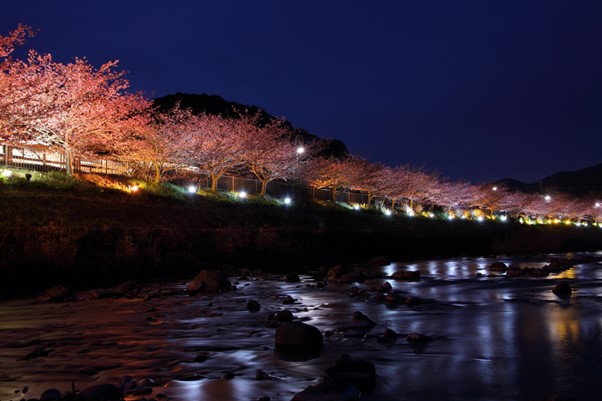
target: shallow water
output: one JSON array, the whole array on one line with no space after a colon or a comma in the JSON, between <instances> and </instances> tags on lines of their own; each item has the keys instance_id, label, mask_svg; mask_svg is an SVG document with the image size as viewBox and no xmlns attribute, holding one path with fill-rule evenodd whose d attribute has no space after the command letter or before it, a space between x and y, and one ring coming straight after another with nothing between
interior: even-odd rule
<instances>
[{"instance_id":1,"label":"shallow water","mask_svg":"<svg viewBox=\"0 0 602 401\"><path fill-rule=\"evenodd\" d=\"M398 270L421 270L423 279L417 282L371 279L360 284L334 283L318 289L311 275L301 276L302 283L286 283L278 278L251 277L247 280L238 280L237 291L210 295L171 295L149 299L90 299L86 292L78 293L79 300L63 304L37 304L31 299L0 301L0 401L37 397L49 387L70 391L73 380L78 390L99 382L117 383L124 374L140 381L150 377L156 384L151 395L166 394L176 400L252 400L266 395L273 400L290 400L296 392L320 381L321 373L344 353L374 362L378 377L375 391L363 395L361 400L532 400L552 395L566 395L578 400L598 400L602 366L602 263L579 264L562 273L542 278L508 278L498 273L490 278L487 268L494 259L479 258L424 261L402 265L394 264L371 270L386 276ZM319 357L305 361L287 361L274 351L274 329L265 327L265 315L280 309L291 309L296 318L331 333ZM397 290L422 299L422 305L389 307L375 298L379 293L371 290L387 281ZM349 338L335 330L341 323L349 322L354 311L361 311L378 324L364 336ZM550 291L559 281L569 281L575 290L570 300L561 300ZM404 336L413 331L433 336L434 341L418 346L408 344ZM531 259L496 259L516 265L542 266L546 258ZM387 327L401 334L395 342L385 344L377 339ZM38 347L46 349L49 355L29 360L16 360ZM245 309L248 299L260 301L261 311L253 314ZM366 296L350 296L350 288L355 285L367 290ZM161 284L167 290L184 288L185 282ZM256 380L259 368L272 376L272 380ZM282 300L287 294L298 300L292 305L283 305ZM201 362L193 362L200 353L208 358ZM19 393L26 385L29 390L26 395ZM141 398L129 395L128 401Z\"/></svg>"}]
</instances>

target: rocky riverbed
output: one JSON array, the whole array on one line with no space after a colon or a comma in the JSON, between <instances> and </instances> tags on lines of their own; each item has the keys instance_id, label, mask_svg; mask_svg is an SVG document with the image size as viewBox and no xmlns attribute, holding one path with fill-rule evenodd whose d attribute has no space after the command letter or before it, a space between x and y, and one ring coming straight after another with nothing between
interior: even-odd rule
<instances>
[{"instance_id":1,"label":"rocky riverbed","mask_svg":"<svg viewBox=\"0 0 602 401\"><path fill-rule=\"evenodd\" d=\"M270 275L242 270L227 272L228 286L221 277L212 289L207 282L194 290L189 281L155 283L128 283L119 287L62 293L60 302L50 302L53 295L0 301L0 401L40 399L105 400L122 398L126 400L313 400L332 391L338 399L385 400L541 400L564 396L576 400L594 400L599 396L599 373L602 367L602 269L598 255L544 255L532 258L462 259L435 260L401 264L381 259L364 266L344 266L304 275ZM309 344L280 347L275 337L289 320L315 328ZM285 342L296 335L280 331Z\"/></svg>"}]
</instances>

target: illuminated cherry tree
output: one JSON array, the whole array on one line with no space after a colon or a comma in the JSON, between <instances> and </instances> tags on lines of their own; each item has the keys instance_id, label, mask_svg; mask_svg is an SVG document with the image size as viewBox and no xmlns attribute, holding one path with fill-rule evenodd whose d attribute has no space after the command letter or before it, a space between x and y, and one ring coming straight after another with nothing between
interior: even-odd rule
<instances>
[{"instance_id":1,"label":"illuminated cherry tree","mask_svg":"<svg viewBox=\"0 0 602 401\"><path fill-rule=\"evenodd\" d=\"M349 167L350 178L350 186L353 190L365 192L367 196L367 206L370 207L373 196L381 196L384 194L381 190L383 186L382 182L383 178L383 174L386 170L384 165L370 162L367 160L360 157L354 157L349 160L350 168Z\"/></svg>"},{"instance_id":2,"label":"illuminated cherry tree","mask_svg":"<svg viewBox=\"0 0 602 401\"><path fill-rule=\"evenodd\" d=\"M278 179L289 179L296 176L299 165L299 155L296 147L289 138L289 131L284 125L282 120L275 120L262 125L257 116L245 114L240 116L236 121L240 126L238 130L242 140L242 157L249 170L261 184L260 196L265 196L268 182Z\"/></svg>"},{"instance_id":3,"label":"illuminated cherry tree","mask_svg":"<svg viewBox=\"0 0 602 401\"><path fill-rule=\"evenodd\" d=\"M167 173L184 169L188 164L190 157L197 147L201 147L204 137L201 127L200 118L187 109L182 109L177 105L170 110L163 112L155 110L148 117L147 122L129 142L130 150L125 156L127 161L142 164L146 171L150 170L153 183L159 183Z\"/></svg>"},{"instance_id":4,"label":"illuminated cherry tree","mask_svg":"<svg viewBox=\"0 0 602 401\"><path fill-rule=\"evenodd\" d=\"M123 72L115 71L116 61L105 63L99 68L95 68L84 59L76 59L70 64L55 63L50 55L41 55L31 50L27 60L10 63L8 70L10 77L9 91L14 100L7 108L7 121L10 128L9 134L10 140L40 144L64 154L66 159L66 170L68 174L73 174L76 156L115 153L124 153L127 142L126 138L140 128L140 118L148 108L148 101L139 95L127 93L128 83L123 77Z\"/></svg>"},{"instance_id":5,"label":"illuminated cherry tree","mask_svg":"<svg viewBox=\"0 0 602 401\"><path fill-rule=\"evenodd\" d=\"M211 188L212 192L217 192L217 184L220 178L227 172L233 173L242 169L244 165L244 134L241 130L243 126L235 119L222 117L218 115L202 114L199 119L199 124L200 130L194 142L190 147L190 151L188 155L188 163L208 173L211 179Z\"/></svg>"},{"instance_id":6,"label":"illuminated cherry tree","mask_svg":"<svg viewBox=\"0 0 602 401\"><path fill-rule=\"evenodd\" d=\"M353 158L339 159L323 159L317 158L308 163L305 170L305 181L311 186L318 188L329 188L331 192L331 201L336 204L337 189L350 189L356 173L352 170L357 167Z\"/></svg>"}]
</instances>

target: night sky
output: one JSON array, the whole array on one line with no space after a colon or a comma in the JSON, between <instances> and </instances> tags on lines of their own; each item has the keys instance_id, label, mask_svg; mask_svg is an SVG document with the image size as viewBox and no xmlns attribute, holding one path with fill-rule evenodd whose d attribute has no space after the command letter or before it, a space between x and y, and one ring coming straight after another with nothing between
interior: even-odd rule
<instances>
[{"instance_id":1,"label":"night sky","mask_svg":"<svg viewBox=\"0 0 602 401\"><path fill-rule=\"evenodd\" d=\"M56 60L65 61L84 56L97 66L106 61L118 59L133 88L151 98L177 92L218 94L228 100L260 107L320 137L342 139L351 152L392 166L407 163L440 172L444 176L476 182L512 177L530 182L558 171L575 170L602 163L602 1L558 0L520 1L407 1L327 0L153 1L115 0L93 1L3 0L0 15L0 34L6 34L22 21L39 32L24 47L52 53Z\"/></svg>"}]
</instances>

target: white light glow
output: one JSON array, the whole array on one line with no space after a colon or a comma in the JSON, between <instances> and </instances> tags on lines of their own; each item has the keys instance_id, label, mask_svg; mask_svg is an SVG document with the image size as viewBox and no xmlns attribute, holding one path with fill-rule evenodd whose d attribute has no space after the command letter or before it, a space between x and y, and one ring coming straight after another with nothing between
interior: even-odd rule
<instances>
[{"instance_id":1,"label":"white light glow","mask_svg":"<svg viewBox=\"0 0 602 401\"><path fill-rule=\"evenodd\" d=\"M600 202L596 202L595 205L596 208L600 208L601 207L601 203Z\"/></svg>"},{"instance_id":2,"label":"white light glow","mask_svg":"<svg viewBox=\"0 0 602 401\"><path fill-rule=\"evenodd\" d=\"M187 191L192 194L196 193L198 189L196 186L192 185L191 185L187 187Z\"/></svg>"},{"instance_id":3,"label":"white light glow","mask_svg":"<svg viewBox=\"0 0 602 401\"><path fill-rule=\"evenodd\" d=\"M129 188L131 192L137 192L139 190L139 186L137 185L130 185Z\"/></svg>"},{"instance_id":4,"label":"white light glow","mask_svg":"<svg viewBox=\"0 0 602 401\"><path fill-rule=\"evenodd\" d=\"M12 171L10 170L3 170L2 172L2 176L7 178L12 176Z\"/></svg>"},{"instance_id":5,"label":"white light glow","mask_svg":"<svg viewBox=\"0 0 602 401\"><path fill-rule=\"evenodd\" d=\"M360 210L360 206L359 204L355 204L354 206L353 204L353 209L356 210Z\"/></svg>"},{"instance_id":6,"label":"white light glow","mask_svg":"<svg viewBox=\"0 0 602 401\"><path fill-rule=\"evenodd\" d=\"M283 201L285 205L290 205L292 201L290 197L285 197Z\"/></svg>"},{"instance_id":7,"label":"white light glow","mask_svg":"<svg viewBox=\"0 0 602 401\"><path fill-rule=\"evenodd\" d=\"M305 152L305 148L303 146L299 146L296 150L297 154L301 155L302 154Z\"/></svg>"},{"instance_id":8,"label":"white light glow","mask_svg":"<svg viewBox=\"0 0 602 401\"><path fill-rule=\"evenodd\" d=\"M498 189L498 187L497 186L493 186L492 190L495 191L499 190Z\"/></svg>"},{"instance_id":9,"label":"white light glow","mask_svg":"<svg viewBox=\"0 0 602 401\"><path fill-rule=\"evenodd\" d=\"M544 198L544 199L546 202L550 202L551 200L552 199L550 195L546 195Z\"/></svg>"},{"instance_id":10,"label":"white light glow","mask_svg":"<svg viewBox=\"0 0 602 401\"><path fill-rule=\"evenodd\" d=\"M484 221L484 217L482 216L478 216L477 219L477 221L482 222Z\"/></svg>"},{"instance_id":11,"label":"white light glow","mask_svg":"<svg viewBox=\"0 0 602 401\"><path fill-rule=\"evenodd\" d=\"M240 191L238 194L239 198L243 199L247 198L248 195L246 191Z\"/></svg>"},{"instance_id":12,"label":"white light glow","mask_svg":"<svg viewBox=\"0 0 602 401\"><path fill-rule=\"evenodd\" d=\"M387 209L386 208L383 212L385 215L390 216L392 214L391 210Z\"/></svg>"},{"instance_id":13,"label":"white light glow","mask_svg":"<svg viewBox=\"0 0 602 401\"><path fill-rule=\"evenodd\" d=\"M506 222L507 221L507 217L506 215L502 215L501 217L500 215L500 219L502 222Z\"/></svg>"},{"instance_id":14,"label":"white light glow","mask_svg":"<svg viewBox=\"0 0 602 401\"><path fill-rule=\"evenodd\" d=\"M431 212L431 213L428 214L429 218L434 218L435 216L435 214Z\"/></svg>"},{"instance_id":15,"label":"white light glow","mask_svg":"<svg viewBox=\"0 0 602 401\"><path fill-rule=\"evenodd\" d=\"M454 218L454 215L449 214L447 218L449 219L447 220L454 220L455 216Z\"/></svg>"}]
</instances>

